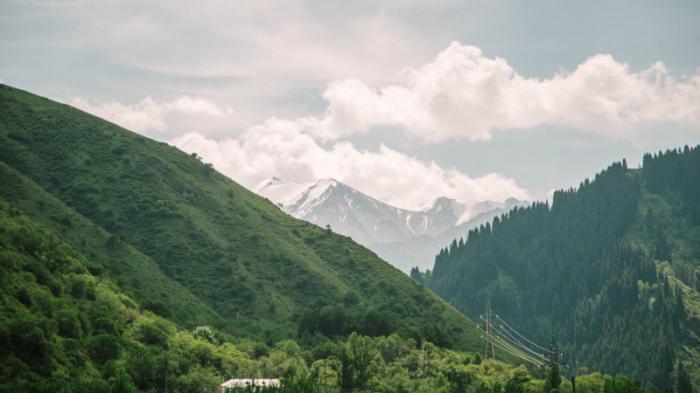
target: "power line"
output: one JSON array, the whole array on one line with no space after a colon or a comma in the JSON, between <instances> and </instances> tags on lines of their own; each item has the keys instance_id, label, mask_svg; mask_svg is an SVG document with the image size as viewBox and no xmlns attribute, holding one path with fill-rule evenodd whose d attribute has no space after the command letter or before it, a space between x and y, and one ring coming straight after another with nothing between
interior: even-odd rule
<instances>
[{"instance_id":1,"label":"power line","mask_svg":"<svg viewBox=\"0 0 700 393\"><path fill-rule=\"evenodd\" d=\"M484 323L484 331L486 336L485 340L485 344L484 357L487 359L492 358L490 359L495 359L495 351L492 344L492 325L491 318L492 312L490 306L487 306L485 313L486 317L480 316Z\"/></svg>"},{"instance_id":2,"label":"power line","mask_svg":"<svg viewBox=\"0 0 700 393\"><path fill-rule=\"evenodd\" d=\"M513 338L508 332L504 330L503 332L497 329L495 329L497 332L503 335L505 339L512 343L514 345L530 353L536 357L537 358L546 359L544 355L544 354L536 352L521 343L516 339Z\"/></svg>"},{"instance_id":3,"label":"power line","mask_svg":"<svg viewBox=\"0 0 700 393\"><path fill-rule=\"evenodd\" d=\"M492 330L502 335L504 339L505 339L518 349L529 352L531 355L527 356L532 356L537 359L541 359L543 361L548 361L544 354L536 352L524 345L519 341L510 335L506 330L502 331L495 327ZM569 368L568 364L562 363L558 359L555 363L559 366L565 368ZM550 363L554 352L551 354L549 354L550 358Z\"/></svg>"},{"instance_id":4,"label":"power line","mask_svg":"<svg viewBox=\"0 0 700 393\"><path fill-rule=\"evenodd\" d=\"M497 318L503 323L503 326L512 332L533 347L544 352L551 353L551 350L540 345L529 339L518 331L518 330L514 328L509 324L508 324L504 318L497 314Z\"/></svg>"},{"instance_id":5,"label":"power line","mask_svg":"<svg viewBox=\"0 0 700 393\"><path fill-rule=\"evenodd\" d=\"M538 367L542 367L545 365L544 364L531 359L524 356L516 352L514 352L504 347L497 343L494 343L494 346L505 352L530 363Z\"/></svg>"},{"instance_id":6,"label":"power line","mask_svg":"<svg viewBox=\"0 0 700 393\"><path fill-rule=\"evenodd\" d=\"M513 348L517 350L527 357L535 360L539 363L543 364L547 360L543 355L533 351L529 348L511 340L507 336L503 336L503 332L497 329L493 329L499 334L501 334L501 336L496 335L497 340L502 343L506 343ZM529 355L526 351L531 353Z\"/></svg>"},{"instance_id":7,"label":"power line","mask_svg":"<svg viewBox=\"0 0 700 393\"><path fill-rule=\"evenodd\" d=\"M492 312L491 308L487 306L486 316L479 316L483 322L483 327L486 337L481 336L485 341L485 355L487 359L492 355L495 359L494 346L516 357L540 367L549 364L563 368L569 368L568 364L562 363L560 355L557 348L552 343L552 347L548 349L527 338L506 322L500 315L496 314L496 317L503 323L495 326L491 318ZM538 348L542 353L536 351Z\"/></svg>"},{"instance_id":8,"label":"power line","mask_svg":"<svg viewBox=\"0 0 700 393\"><path fill-rule=\"evenodd\" d=\"M505 341L499 336L496 334L491 334L490 336L491 338L490 345L497 347L505 352L524 360L525 360L541 368L544 364L543 361L535 358L525 353L517 347ZM484 330L487 331L489 326L487 320L481 316L485 323ZM495 330L491 330L491 332L495 332Z\"/></svg>"},{"instance_id":9,"label":"power line","mask_svg":"<svg viewBox=\"0 0 700 393\"><path fill-rule=\"evenodd\" d=\"M513 332L522 339L530 344L535 347L539 349L548 353L551 353L552 351L530 340L526 337L520 333L506 322L500 315L496 314L496 317L501 320L502 323L503 321L504 326L511 330Z\"/></svg>"},{"instance_id":10,"label":"power line","mask_svg":"<svg viewBox=\"0 0 700 393\"><path fill-rule=\"evenodd\" d=\"M510 349L510 353L521 358L530 362L538 366L544 366L544 362L523 352L523 351L515 347L499 337L495 337L495 343L503 347Z\"/></svg>"},{"instance_id":11,"label":"power line","mask_svg":"<svg viewBox=\"0 0 700 393\"><path fill-rule=\"evenodd\" d=\"M531 330L527 329L526 328L522 326L518 326L518 330L522 332L529 337L538 337L538 334ZM496 309L495 312L496 313L498 318L502 320L503 322L508 324L511 326L516 326L519 324L514 323L513 320L507 319L503 317L502 316Z\"/></svg>"}]
</instances>

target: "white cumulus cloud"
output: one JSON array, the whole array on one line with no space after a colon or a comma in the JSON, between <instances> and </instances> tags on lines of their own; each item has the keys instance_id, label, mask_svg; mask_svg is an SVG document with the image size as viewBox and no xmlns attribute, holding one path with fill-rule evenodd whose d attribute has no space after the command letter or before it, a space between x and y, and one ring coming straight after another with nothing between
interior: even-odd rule
<instances>
[{"instance_id":1,"label":"white cumulus cloud","mask_svg":"<svg viewBox=\"0 0 700 393\"><path fill-rule=\"evenodd\" d=\"M312 136L304 131L304 122L270 119L263 124L252 127L237 138L215 140L198 133L188 133L172 140L171 144L189 153L196 152L214 165L216 169L244 185L250 188L266 177L278 176L288 180L309 181L331 177L343 182L387 203L403 208L416 209L431 203L438 197L447 196L465 202L475 202L487 200L504 200L509 197L529 200L530 194L512 179L496 173L492 173L473 178L453 168L443 168L435 162L422 161L382 145L377 151L359 150L348 142L339 142L326 146L319 144Z\"/></svg>"},{"instance_id":2,"label":"white cumulus cloud","mask_svg":"<svg viewBox=\"0 0 700 393\"><path fill-rule=\"evenodd\" d=\"M95 105L81 98L72 99L72 105L137 131L168 132L158 136L185 151L198 153L219 170L245 186L252 187L266 177L277 176L288 180L311 181L331 176L387 203L404 208L415 209L429 204L437 197L446 196L465 202L505 199L511 197L530 199L529 193L514 180L496 172L473 178L454 168L444 167L433 161L420 160L383 145L374 151L358 149L342 137L384 126L398 127L415 139L430 143L437 143L455 139L488 140L495 132L549 125L576 129L616 138L642 138L645 126L678 123L700 129L700 71L690 76L674 77L660 61L641 71L634 71L609 55L596 55L587 59L570 72L561 72L545 79L525 77L512 68L505 59L486 57L479 48L454 42L424 66L406 72L401 82L376 88L360 79L343 79L330 83L323 94L328 106L320 114L291 120L271 118L256 126L236 128L233 109L199 97L184 96L168 101L157 101L148 97L134 104L111 102ZM216 129L229 131L224 138L215 136Z\"/></svg>"},{"instance_id":3,"label":"white cumulus cloud","mask_svg":"<svg viewBox=\"0 0 700 393\"><path fill-rule=\"evenodd\" d=\"M199 126L211 127L212 119L230 117L234 111L228 106L223 107L203 98L184 95L169 101L157 101L149 97L133 104L123 104L115 101L93 104L83 98L77 97L70 100L69 104L77 108L105 119L128 129L142 133L152 131L163 132L169 130L172 126L190 118L189 124L206 117L207 121Z\"/></svg>"},{"instance_id":4,"label":"white cumulus cloud","mask_svg":"<svg viewBox=\"0 0 700 393\"><path fill-rule=\"evenodd\" d=\"M377 151L359 150L348 142L337 142L325 147L311 131L320 123L317 118L308 117L294 120L272 118L233 137L216 139L202 132L186 131L178 134L170 143L187 152L196 152L226 175L250 188L265 178L275 176L297 181L312 181L322 178L335 178L387 203L404 208L416 209L427 205L440 196L447 196L465 202L475 202L487 200L504 200L509 197L529 200L530 194L512 179L493 172L473 179L455 168L443 168L435 162L422 161L381 145ZM114 101L95 105L81 98L71 99L71 105L141 133L152 131L164 132L176 126L183 130L181 120L190 118L194 115L208 117L199 126L210 132L213 119L228 119L231 109L198 97L182 96L170 101L157 101L148 97L134 104L124 104Z\"/></svg>"},{"instance_id":5,"label":"white cumulus cloud","mask_svg":"<svg viewBox=\"0 0 700 393\"><path fill-rule=\"evenodd\" d=\"M323 94L329 105L313 129L318 135L327 139L336 139L348 134L368 132L372 127L384 125L398 126L414 137L427 142L439 142L451 139L487 140L498 130L529 128L544 125L562 126L617 137L629 137L647 124L680 123L700 128L700 70L690 77L675 79L660 61L644 70L635 72L609 55L596 55L587 59L572 72L563 72L546 79L524 77L511 67L505 59L486 57L479 48L454 42L433 60L419 68L409 70L402 83L375 88L356 78L332 82Z\"/></svg>"}]
</instances>

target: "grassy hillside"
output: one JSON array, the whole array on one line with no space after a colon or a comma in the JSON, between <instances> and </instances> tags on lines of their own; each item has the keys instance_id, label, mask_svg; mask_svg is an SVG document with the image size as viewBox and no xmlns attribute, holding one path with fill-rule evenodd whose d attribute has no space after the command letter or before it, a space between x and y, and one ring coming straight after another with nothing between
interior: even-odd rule
<instances>
[{"instance_id":1,"label":"grassy hillside","mask_svg":"<svg viewBox=\"0 0 700 393\"><path fill-rule=\"evenodd\" d=\"M143 137L67 106L4 85L0 87L0 195L91 258L91 270L108 276L143 307L188 328L207 323L235 336L252 337L271 343L300 334L303 341L314 341L319 334L331 336L357 331L373 336L396 332L418 339L426 338L441 345L468 349L481 347L475 325L429 291L414 282L364 248L348 239L286 215L271 203L251 193L201 161L170 146ZM320 316L333 316L334 323L326 325Z\"/></svg>"},{"instance_id":2,"label":"grassy hillside","mask_svg":"<svg viewBox=\"0 0 700 393\"><path fill-rule=\"evenodd\" d=\"M559 338L568 362L578 367L633 375L658 388L670 388L681 364L691 372L696 385L700 382L700 224L700 147L680 149L645 157L642 169L629 169L624 161L612 165L593 179L582 182L578 188L555 193L552 204L537 203L528 208L515 210L470 233L467 238L454 243L438 255L432 275L427 283L438 293L468 315L477 315L489 304L541 342L547 342L551 335Z\"/></svg>"},{"instance_id":3,"label":"grassy hillside","mask_svg":"<svg viewBox=\"0 0 700 393\"><path fill-rule=\"evenodd\" d=\"M3 163L0 163L0 184L9 185L0 189L0 197L13 203L23 211L30 213L33 219L79 247L80 251L92 257L87 268L95 274L107 273L116 279L122 288L132 293L135 298L143 299L142 304L147 308L181 321L188 321L190 325L198 325L217 320L218 315L181 285L165 276L152 260L83 217L46 192L34 183ZM164 309L165 304L169 305L169 309Z\"/></svg>"}]
</instances>

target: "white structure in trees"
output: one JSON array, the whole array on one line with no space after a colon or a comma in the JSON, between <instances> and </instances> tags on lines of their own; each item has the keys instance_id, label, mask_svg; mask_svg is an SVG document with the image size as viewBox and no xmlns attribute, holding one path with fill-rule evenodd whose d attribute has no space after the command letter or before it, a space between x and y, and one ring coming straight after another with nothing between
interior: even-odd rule
<instances>
[{"instance_id":1,"label":"white structure in trees","mask_svg":"<svg viewBox=\"0 0 700 393\"><path fill-rule=\"evenodd\" d=\"M222 393L226 393L230 390L235 388L258 387L280 387L280 379L273 379L261 378L259 379L231 379L225 382L220 385Z\"/></svg>"}]
</instances>

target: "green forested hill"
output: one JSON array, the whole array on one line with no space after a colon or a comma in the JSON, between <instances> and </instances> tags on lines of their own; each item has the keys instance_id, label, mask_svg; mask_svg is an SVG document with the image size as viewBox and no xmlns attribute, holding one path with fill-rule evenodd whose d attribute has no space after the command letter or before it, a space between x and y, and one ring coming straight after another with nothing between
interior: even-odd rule
<instances>
[{"instance_id":1,"label":"green forested hill","mask_svg":"<svg viewBox=\"0 0 700 393\"><path fill-rule=\"evenodd\" d=\"M517 367L492 360L482 361L479 354L470 354L437 347L427 342L420 345L415 341L395 334L374 338L354 334L342 341L326 340L312 350L305 350L292 340L283 340L270 347L244 340L234 340L208 327L199 327L187 332L168 320L143 309L136 300L126 295L101 267L86 255L11 204L0 200L0 371L0 392L85 393L181 392L185 393L218 392L220 383L231 377L283 377L283 393L336 393L340 391L403 392L464 392L467 388L476 393L537 393L548 390L541 374L533 375L522 366ZM594 373L577 379L578 393L650 393L628 379ZM563 393L571 393L571 385L564 380L559 389Z\"/></svg>"},{"instance_id":2,"label":"green forested hill","mask_svg":"<svg viewBox=\"0 0 700 393\"><path fill-rule=\"evenodd\" d=\"M342 336L354 331L374 336L398 332L407 337L425 338L437 344L457 348L479 348L478 337L474 324L433 294L353 241L284 214L278 208L215 171L211 166L164 143L155 142L76 109L0 84L0 196L90 258L90 272L106 275L141 306L188 329L207 323L233 336L254 338L270 344L289 336L312 342L317 335Z\"/></svg>"},{"instance_id":3,"label":"green forested hill","mask_svg":"<svg viewBox=\"0 0 700 393\"><path fill-rule=\"evenodd\" d=\"M428 286L469 316L478 316L489 303L504 317L514 322L542 342L548 342L551 335L562 341L567 361L574 366L636 376L659 388L670 388L679 360L693 373L697 385L700 374L700 147L679 149L645 156L642 169L629 169L624 161L612 165L590 181L586 179L577 189L555 192L552 203L536 203L529 207L517 209L468 234L467 238L456 241L438 255L432 273L426 276Z\"/></svg>"}]
</instances>

